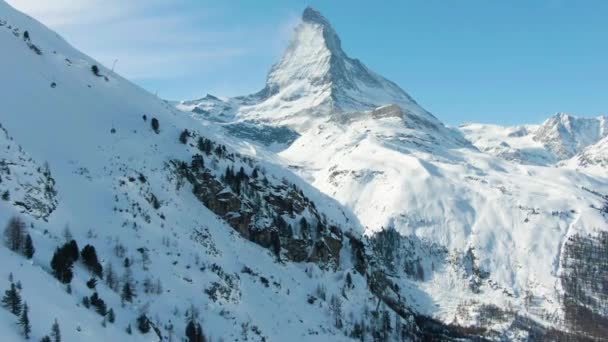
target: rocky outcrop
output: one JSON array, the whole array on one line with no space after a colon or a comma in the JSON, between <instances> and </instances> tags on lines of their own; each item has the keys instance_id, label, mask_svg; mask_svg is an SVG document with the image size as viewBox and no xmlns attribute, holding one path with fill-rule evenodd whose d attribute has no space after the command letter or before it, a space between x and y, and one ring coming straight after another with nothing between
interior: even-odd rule
<instances>
[{"instance_id":1,"label":"rocky outcrop","mask_svg":"<svg viewBox=\"0 0 608 342\"><path fill-rule=\"evenodd\" d=\"M226 173L220 176L213 168L206 167L203 156L198 154L193 156L191 164L177 159L170 162L171 166L176 174L192 186L192 192L203 205L222 218L243 237L265 248L272 250L278 258L296 262L312 261L323 268L335 268L339 266L341 250L343 246L343 234L341 228L334 226L328 226L321 214L317 210L315 205L300 189L284 180L277 182L266 178L255 166L252 160L233 153L227 153L224 145L218 148L214 143L207 139L207 160L214 160L214 165L224 161L228 165ZM254 170L250 174L244 170L244 165ZM235 175L233 170L239 168Z\"/></svg>"}]
</instances>

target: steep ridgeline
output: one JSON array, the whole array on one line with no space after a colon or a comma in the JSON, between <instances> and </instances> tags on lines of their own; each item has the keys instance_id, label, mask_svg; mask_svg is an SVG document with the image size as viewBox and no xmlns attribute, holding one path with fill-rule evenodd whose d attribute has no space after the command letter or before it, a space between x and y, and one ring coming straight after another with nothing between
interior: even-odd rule
<instances>
[{"instance_id":1,"label":"steep ridgeline","mask_svg":"<svg viewBox=\"0 0 608 342\"><path fill-rule=\"evenodd\" d=\"M445 324L414 311L398 278L380 262L381 247L362 234L363 228L351 211L314 188L279 163L248 155L252 146L222 134L222 127L198 125L198 115L186 116L163 101L137 87L71 47L55 33L0 1L0 73L3 77L0 143L0 221L5 228L1 252L0 288L5 291L0 310L0 340L89 341L202 341L202 336L229 341L342 340L378 340L479 339L478 331ZM408 272L421 276L414 262ZM432 250L420 244L420 255ZM409 253L407 261L417 256Z\"/></svg>"},{"instance_id":2,"label":"steep ridgeline","mask_svg":"<svg viewBox=\"0 0 608 342\"><path fill-rule=\"evenodd\" d=\"M606 135L605 118L580 119L560 114L539 126L504 127L472 124L456 130L447 127L421 107L393 83L376 74L345 54L335 31L323 16L311 8L305 10L284 57L270 70L265 88L254 95L226 99L208 96L200 100L179 103L176 107L204 123L203 127L215 127L226 135L249 141L242 153L284 165L353 212L363 228L363 249L368 256L368 273L380 275L395 286L387 286L414 312L434 320L416 320L419 328L447 322L490 339L524 340L568 338L575 339L598 338L604 330L581 327L572 307L588 310L598 317L606 317L600 288L587 287L583 295L572 294L574 285L563 278L570 277L572 266L583 262L587 268L601 267L596 259L587 255L602 251L602 237L608 226L601 195L608 193L608 174L581 165L602 165L602 138ZM588 271L586 281L602 282L602 274ZM286 139L268 140L273 128ZM562 167L561 161L575 163L573 167ZM385 296L384 303L395 303L391 296ZM584 250L573 258L572 250ZM600 300L585 301L592 296L599 296Z\"/></svg>"}]
</instances>

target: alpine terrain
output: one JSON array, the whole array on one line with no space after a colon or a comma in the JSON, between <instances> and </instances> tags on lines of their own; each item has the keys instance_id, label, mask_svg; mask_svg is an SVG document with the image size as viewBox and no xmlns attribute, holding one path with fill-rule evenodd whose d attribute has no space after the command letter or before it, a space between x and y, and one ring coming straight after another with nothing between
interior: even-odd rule
<instances>
[{"instance_id":1,"label":"alpine terrain","mask_svg":"<svg viewBox=\"0 0 608 342\"><path fill-rule=\"evenodd\" d=\"M464 341L601 340L608 336L608 130L606 117L586 119L560 113L538 126L503 127L477 124L447 127L398 86L344 53L339 37L326 18L307 7L281 60L270 70L265 87L255 94L231 98L208 95L198 101L167 102L141 89L73 47L43 25L0 0L0 74L2 78L0 119L0 222L4 227L0 275L0 340L5 341L317 341Z\"/></svg>"}]
</instances>

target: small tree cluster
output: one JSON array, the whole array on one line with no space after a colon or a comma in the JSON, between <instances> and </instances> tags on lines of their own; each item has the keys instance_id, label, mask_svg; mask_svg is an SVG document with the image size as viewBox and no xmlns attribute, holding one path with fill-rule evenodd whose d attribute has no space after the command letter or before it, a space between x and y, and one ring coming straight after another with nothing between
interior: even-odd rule
<instances>
[{"instance_id":1,"label":"small tree cluster","mask_svg":"<svg viewBox=\"0 0 608 342\"><path fill-rule=\"evenodd\" d=\"M21 312L22 307L21 304L21 296L19 290L15 284L11 280L10 288L5 291L5 294L2 299L2 306L11 312L13 315L18 316Z\"/></svg>"},{"instance_id":2,"label":"small tree cluster","mask_svg":"<svg viewBox=\"0 0 608 342\"><path fill-rule=\"evenodd\" d=\"M103 268L98 259L96 252L95 247L91 245L86 245L81 252L82 260L84 264L91 272L99 277L99 278L103 278Z\"/></svg>"},{"instance_id":3,"label":"small tree cluster","mask_svg":"<svg viewBox=\"0 0 608 342\"><path fill-rule=\"evenodd\" d=\"M144 293L149 294L156 294L158 295L162 294L162 286L160 278L157 278L155 282L151 277L146 277L143 282Z\"/></svg>"},{"instance_id":4,"label":"small tree cluster","mask_svg":"<svg viewBox=\"0 0 608 342\"><path fill-rule=\"evenodd\" d=\"M53 273L56 278L62 282L67 284L70 283L73 277L72 267L74 262L77 261L79 256L77 244L75 240L71 240L70 242L65 244L61 247L56 249L51 261L51 268L53 269Z\"/></svg>"},{"instance_id":5,"label":"small tree cluster","mask_svg":"<svg viewBox=\"0 0 608 342\"><path fill-rule=\"evenodd\" d=\"M194 171L201 171L204 169L205 165L204 160L202 155L199 154L195 154L192 156L191 167L193 170Z\"/></svg>"},{"instance_id":6,"label":"small tree cluster","mask_svg":"<svg viewBox=\"0 0 608 342\"><path fill-rule=\"evenodd\" d=\"M96 312L101 316L105 316L107 313L107 307L104 300L100 298L97 292L90 296L90 297L89 301L90 305L94 307Z\"/></svg>"},{"instance_id":7,"label":"small tree cluster","mask_svg":"<svg viewBox=\"0 0 608 342\"><path fill-rule=\"evenodd\" d=\"M235 175L234 169L231 167L227 167L223 177L224 182L229 185L232 190L237 194L241 194L242 187L246 184L249 179L249 177L242 166Z\"/></svg>"},{"instance_id":8,"label":"small tree cluster","mask_svg":"<svg viewBox=\"0 0 608 342\"><path fill-rule=\"evenodd\" d=\"M12 251L20 253L30 259L34 256L35 250L31 236L27 232L25 223L18 217L12 217L9 221L5 229L4 233L4 237L5 245Z\"/></svg>"},{"instance_id":9,"label":"small tree cluster","mask_svg":"<svg viewBox=\"0 0 608 342\"><path fill-rule=\"evenodd\" d=\"M5 294L2 299L2 306L12 313L14 315L19 317L18 323L21 327L23 336L27 339L29 339L29 335L31 332L31 326L29 318L29 307L25 301L22 306L22 301L21 296L19 290L21 285L13 283L11 277L11 284L9 289L5 291Z\"/></svg>"},{"instance_id":10,"label":"small tree cluster","mask_svg":"<svg viewBox=\"0 0 608 342\"><path fill-rule=\"evenodd\" d=\"M197 147L200 151L205 153L207 155L211 155L212 149L213 151L214 143L210 140L208 139L203 137L199 137L197 141Z\"/></svg>"},{"instance_id":11,"label":"small tree cluster","mask_svg":"<svg viewBox=\"0 0 608 342\"><path fill-rule=\"evenodd\" d=\"M125 272L123 276L123 286L121 290L121 298L122 302L131 302L135 296L135 291L132 278L132 272L130 267L131 265L129 258L125 258L124 262Z\"/></svg>"}]
</instances>

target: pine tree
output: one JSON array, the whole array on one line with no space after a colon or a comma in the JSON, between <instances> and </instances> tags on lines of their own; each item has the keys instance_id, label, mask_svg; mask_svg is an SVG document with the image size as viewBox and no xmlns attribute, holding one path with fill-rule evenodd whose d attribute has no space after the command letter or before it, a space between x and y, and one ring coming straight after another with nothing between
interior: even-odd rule
<instances>
[{"instance_id":1,"label":"pine tree","mask_svg":"<svg viewBox=\"0 0 608 342\"><path fill-rule=\"evenodd\" d=\"M19 320L19 325L21 325L23 334L26 339L29 339L29 335L31 331L31 327L28 315L29 310L28 306L26 302L24 302L21 316Z\"/></svg>"},{"instance_id":2,"label":"pine tree","mask_svg":"<svg viewBox=\"0 0 608 342\"><path fill-rule=\"evenodd\" d=\"M203 330L200 324L192 320L190 320L187 325L186 328L185 332L187 339L188 337L188 342L206 342L206 338L205 338Z\"/></svg>"},{"instance_id":3,"label":"pine tree","mask_svg":"<svg viewBox=\"0 0 608 342\"><path fill-rule=\"evenodd\" d=\"M126 329L127 334L131 335L132 333L131 323L130 325L129 323Z\"/></svg>"},{"instance_id":4,"label":"pine tree","mask_svg":"<svg viewBox=\"0 0 608 342\"><path fill-rule=\"evenodd\" d=\"M195 324L191 319L186 326L185 334L188 339L188 342L196 342L197 338L197 333Z\"/></svg>"},{"instance_id":5,"label":"pine tree","mask_svg":"<svg viewBox=\"0 0 608 342\"><path fill-rule=\"evenodd\" d=\"M152 118L151 121L151 126L154 132L157 134L159 133L159 122L157 118Z\"/></svg>"},{"instance_id":6,"label":"pine tree","mask_svg":"<svg viewBox=\"0 0 608 342\"><path fill-rule=\"evenodd\" d=\"M92 73L97 76L100 76L99 71L99 67L96 65L92 65L91 68Z\"/></svg>"},{"instance_id":7,"label":"pine tree","mask_svg":"<svg viewBox=\"0 0 608 342\"><path fill-rule=\"evenodd\" d=\"M111 307L110 310L108 312L108 320L110 323L114 323L115 321L115 314L113 309Z\"/></svg>"},{"instance_id":8,"label":"pine tree","mask_svg":"<svg viewBox=\"0 0 608 342\"><path fill-rule=\"evenodd\" d=\"M201 326L198 322L199 311L192 305L189 310L188 315L188 322L186 326L185 334L188 339L188 342L205 342L206 340L203 330Z\"/></svg>"},{"instance_id":9,"label":"pine tree","mask_svg":"<svg viewBox=\"0 0 608 342\"><path fill-rule=\"evenodd\" d=\"M79 258L79 249L78 245L76 241L72 239L62 247L66 250L66 252L67 256L73 261L71 262L76 262Z\"/></svg>"},{"instance_id":10,"label":"pine tree","mask_svg":"<svg viewBox=\"0 0 608 342\"><path fill-rule=\"evenodd\" d=\"M47 335L46 335L42 337L40 341L41 342L52 342L51 338Z\"/></svg>"},{"instance_id":11,"label":"pine tree","mask_svg":"<svg viewBox=\"0 0 608 342\"><path fill-rule=\"evenodd\" d=\"M110 289L114 290L115 292L117 289L117 282L116 275L113 270L113 267L111 263L108 263L106 267L105 278L106 283Z\"/></svg>"},{"instance_id":12,"label":"pine tree","mask_svg":"<svg viewBox=\"0 0 608 342\"><path fill-rule=\"evenodd\" d=\"M25 238L25 240L23 248L23 254L27 257L25 258L31 259L33 256L35 252L35 249L33 245L33 242L30 235L28 233Z\"/></svg>"},{"instance_id":13,"label":"pine tree","mask_svg":"<svg viewBox=\"0 0 608 342\"><path fill-rule=\"evenodd\" d=\"M18 217L12 217L9 221L5 229L4 233L5 243L7 247L11 250L15 252L20 252L24 242L25 236L25 223Z\"/></svg>"},{"instance_id":14,"label":"pine tree","mask_svg":"<svg viewBox=\"0 0 608 342\"><path fill-rule=\"evenodd\" d=\"M51 329L51 337L53 342L61 342L61 334L59 325L57 319L55 319Z\"/></svg>"},{"instance_id":15,"label":"pine tree","mask_svg":"<svg viewBox=\"0 0 608 342\"><path fill-rule=\"evenodd\" d=\"M2 305L6 308L13 314L17 316L21 313L21 297L17 288L14 283L11 282L10 289L6 290L3 298L2 299Z\"/></svg>"},{"instance_id":16,"label":"pine tree","mask_svg":"<svg viewBox=\"0 0 608 342\"><path fill-rule=\"evenodd\" d=\"M131 281L126 281L128 282L125 282L122 289L121 296L122 301L132 302L134 295L131 283L129 282Z\"/></svg>"},{"instance_id":17,"label":"pine tree","mask_svg":"<svg viewBox=\"0 0 608 342\"><path fill-rule=\"evenodd\" d=\"M186 129L185 129L180 133L179 140L182 144L186 144L190 135L189 131Z\"/></svg>"},{"instance_id":18,"label":"pine tree","mask_svg":"<svg viewBox=\"0 0 608 342\"><path fill-rule=\"evenodd\" d=\"M137 325L138 329L142 334L146 334L147 333L150 331L150 323L148 317L144 314L142 313L137 319Z\"/></svg>"}]
</instances>

